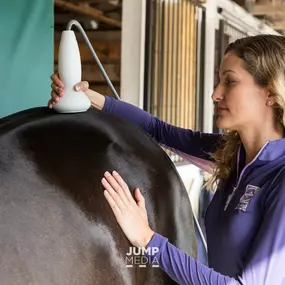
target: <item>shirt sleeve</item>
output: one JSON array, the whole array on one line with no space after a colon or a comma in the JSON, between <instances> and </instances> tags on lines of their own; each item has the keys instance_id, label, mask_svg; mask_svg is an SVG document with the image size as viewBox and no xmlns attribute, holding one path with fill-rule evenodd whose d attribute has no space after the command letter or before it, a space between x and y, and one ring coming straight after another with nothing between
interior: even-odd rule
<instances>
[{"instance_id":1,"label":"shirt sleeve","mask_svg":"<svg viewBox=\"0 0 285 285\"><path fill-rule=\"evenodd\" d=\"M147 246L145 254L148 256L149 260L152 264L160 267L171 278L176 282L181 285L236 285L240 284L236 279L225 276L202 264L197 261L186 254L170 243L169 243L167 238L164 237L157 233L155 233L153 237ZM155 251L155 254L150 254Z\"/></svg>"},{"instance_id":2,"label":"shirt sleeve","mask_svg":"<svg viewBox=\"0 0 285 285\"><path fill-rule=\"evenodd\" d=\"M158 119L147 112L137 107L125 102L117 100L108 96L105 96L106 100L103 110L105 112L114 114L128 120L137 125L156 140L160 144L178 154L186 160L203 169L211 173L211 167L212 159L209 153L213 153L216 149L220 140L221 134L204 133L174 126Z\"/></svg>"},{"instance_id":3,"label":"shirt sleeve","mask_svg":"<svg viewBox=\"0 0 285 285\"><path fill-rule=\"evenodd\" d=\"M181 251L173 245L169 243L167 239L156 233L146 248L158 248L158 253L149 256L151 263L157 262L161 268L174 280L179 284L200 285L258 285L285 284L285 275L284 271L285 255L285 178L284 173L278 176L268 189L269 193L266 197L264 205L264 217L247 257L243 271L234 278L222 275L210 268L205 266Z\"/></svg>"}]
</instances>

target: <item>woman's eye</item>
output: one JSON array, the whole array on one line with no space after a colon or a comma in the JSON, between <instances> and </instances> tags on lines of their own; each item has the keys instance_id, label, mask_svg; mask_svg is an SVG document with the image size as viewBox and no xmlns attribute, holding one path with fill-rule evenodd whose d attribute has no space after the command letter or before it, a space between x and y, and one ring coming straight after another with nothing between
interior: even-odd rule
<instances>
[{"instance_id":1,"label":"woman's eye","mask_svg":"<svg viewBox=\"0 0 285 285\"><path fill-rule=\"evenodd\" d=\"M227 79L226 82L226 84L231 85L235 83L235 81L230 79Z\"/></svg>"}]
</instances>

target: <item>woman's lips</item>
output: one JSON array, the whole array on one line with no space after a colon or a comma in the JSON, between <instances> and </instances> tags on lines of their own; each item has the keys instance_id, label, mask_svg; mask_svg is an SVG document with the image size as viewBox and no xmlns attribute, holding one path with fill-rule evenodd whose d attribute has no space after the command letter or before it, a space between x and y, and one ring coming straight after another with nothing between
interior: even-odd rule
<instances>
[{"instance_id":1,"label":"woman's lips","mask_svg":"<svg viewBox=\"0 0 285 285\"><path fill-rule=\"evenodd\" d=\"M228 108L220 107L218 107L218 111L219 115L221 113L227 112L228 110Z\"/></svg>"}]
</instances>

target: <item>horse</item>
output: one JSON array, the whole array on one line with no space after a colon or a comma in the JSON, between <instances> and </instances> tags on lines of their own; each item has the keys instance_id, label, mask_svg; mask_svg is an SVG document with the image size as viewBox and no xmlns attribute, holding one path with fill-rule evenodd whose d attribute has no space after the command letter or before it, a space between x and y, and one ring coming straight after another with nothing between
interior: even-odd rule
<instances>
[{"instance_id":1,"label":"horse","mask_svg":"<svg viewBox=\"0 0 285 285\"><path fill-rule=\"evenodd\" d=\"M60 114L46 107L35 107L12 114L0 120L0 248L1 255L0 264L0 283L7 285L41 285L103 285L177 284L159 268L155 267L144 259L145 255L128 256L131 245L120 228L110 207L105 199L101 179L105 171L118 171L130 187L131 193L138 186L145 198L150 227L155 231L167 237L169 241L194 258L198 255L191 205L183 183L174 165L169 157L157 143L137 126L122 118L91 108L85 112L73 114Z\"/></svg>"}]
</instances>

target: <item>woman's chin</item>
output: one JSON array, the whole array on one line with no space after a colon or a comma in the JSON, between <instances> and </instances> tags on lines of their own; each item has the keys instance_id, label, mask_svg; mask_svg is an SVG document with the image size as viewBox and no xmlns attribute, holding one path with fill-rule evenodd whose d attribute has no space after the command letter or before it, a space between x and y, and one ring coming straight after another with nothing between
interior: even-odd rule
<instances>
[{"instance_id":1,"label":"woman's chin","mask_svg":"<svg viewBox=\"0 0 285 285\"><path fill-rule=\"evenodd\" d=\"M221 117L220 117L216 120L216 124L219 129L226 129L230 130L232 126L231 122L225 118Z\"/></svg>"}]
</instances>

